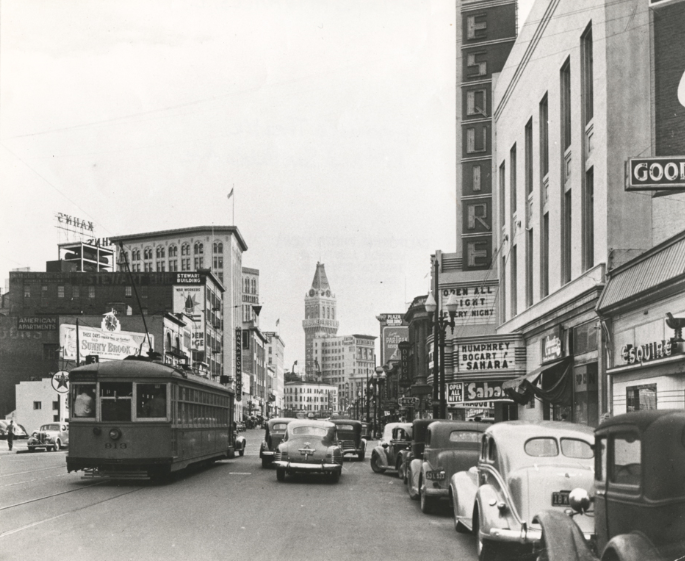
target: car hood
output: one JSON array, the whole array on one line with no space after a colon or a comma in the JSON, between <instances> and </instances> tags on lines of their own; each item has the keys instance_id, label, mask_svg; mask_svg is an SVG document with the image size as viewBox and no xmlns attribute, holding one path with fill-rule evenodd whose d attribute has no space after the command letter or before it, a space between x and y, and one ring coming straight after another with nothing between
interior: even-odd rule
<instances>
[{"instance_id":1,"label":"car hood","mask_svg":"<svg viewBox=\"0 0 685 561\"><path fill-rule=\"evenodd\" d=\"M569 491L579 487L587 490L590 495L594 495L594 476L593 467L586 465L569 463L556 465L536 465L516 470L509 474L507 481L509 491L515 507L521 518L530 524L537 513L549 509L567 510L570 506L552 506L552 499L553 493L563 491ZM592 532L594 527L594 520L586 516L578 516L573 518L584 532Z\"/></svg>"},{"instance_id":2,"label":"car hood","mask_svg":"<svg viewBox=\"0 0 685 561\"><path fill-rule=\"evenodd\" d=\"M321 463L325 458L328 450L328 446L321 442L310 439L302 439L300 440L291 440L287 442L283 442L278 446L279 451L283 454L287 453L287 459L292 462L305 463Z\"/></svg>"}]
</instances>

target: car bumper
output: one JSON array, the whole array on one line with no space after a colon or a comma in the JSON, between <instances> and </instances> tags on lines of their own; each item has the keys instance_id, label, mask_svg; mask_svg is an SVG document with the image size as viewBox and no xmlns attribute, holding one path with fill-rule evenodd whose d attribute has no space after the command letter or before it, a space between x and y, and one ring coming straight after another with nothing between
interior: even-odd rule
<instances>
[{"instance_id":1,"label":"car bumper","mask_svg":"<svg viewBox=\"0 0 685 561\"><path fill-rule=\"evenodd\" d=\"M261 453L261 457L272 458L273 458L275 452L267 450L262 450Z\"/></svg>"},{"instance_id":2,"label":"car bumper","mask_svg":"<svg viewBox=\"0 0 685 561\"><path fill-rule=\"evenodd\" d=\"M517 530L497 528L491 528L488 536L491 540L511 543L532 544L539 542L542 538L542 530L539 528L529 528L526 530L521 529ZM582 533L588 542L594 540L594 534L588 533Z\"/></svg>"},{"instance_id":3,"label":"car bumper","mask_svg":"<svg viewBox=\"0 0 685 561\"><path fill-rule=\"evenodd\" d=\"M426 487L425 492L426 496L434 498L438 498L443 497L447 498L449 495L448 489Z\"/></svg>"},{"instance_id":4,"label":"car bumper","mask_svg":"<svg viewBox=\"0 0 685 561\"><path fill-rule=\"evenodd\" d=\"M291 471L314 472L320 472L320 473L337 471L342 469L342 465L335 463L310 463L292 462L280 460L276 460L272 463L278 468L283 468Z\"/></svg>"}]
</instances>

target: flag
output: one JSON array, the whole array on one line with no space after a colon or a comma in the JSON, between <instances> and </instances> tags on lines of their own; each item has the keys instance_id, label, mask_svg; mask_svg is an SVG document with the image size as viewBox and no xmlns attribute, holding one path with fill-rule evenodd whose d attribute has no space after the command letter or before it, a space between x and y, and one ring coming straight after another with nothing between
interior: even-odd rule
<instances>
[{"instance_id":1,"label":"flag","mask_svg":"<svg viewBox=\"0 0 685 561\"><path fill-rule=\"evenodd\" d=\"M276 327L278 327L280 322L280 319L277 319L276 322Z\"/></svg>"},{"instance_id":2,"label":"flag","mask_svg":"<svg viewBox=\"0 0 685 561\"><path fill-rule=\"evenodd\" d=\"M234 188L233 187L228 195L228 199L229 199L233 196L234 192Z\"/></svg>"},{"instance_id":3,"label":"flag","mask_svg":"<svg viewBox=\"0 0 685 561\"><path fill-rule=\"evenodd\" d=\"M298 364L298 361L296 360L293 365L293 367Z\"/></svg>"}]
</instances>

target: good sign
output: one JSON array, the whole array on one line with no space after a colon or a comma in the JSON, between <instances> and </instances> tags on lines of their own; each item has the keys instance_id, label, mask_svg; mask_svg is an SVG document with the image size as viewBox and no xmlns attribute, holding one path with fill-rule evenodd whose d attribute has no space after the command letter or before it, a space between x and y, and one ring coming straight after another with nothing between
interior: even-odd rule
<instances>
[{"instance_id":1,"label":"good sign","mask_svg":"<svg viewBox=\"0 0 685 561\"><path fill-rule=\"evenodd\" d=\"M671 188L679 190L685 187L685 157L654 157L648 158L630 159L626 165L626 180L625 191L654 190L667 190Z\"/></svg>"}]
</instances>

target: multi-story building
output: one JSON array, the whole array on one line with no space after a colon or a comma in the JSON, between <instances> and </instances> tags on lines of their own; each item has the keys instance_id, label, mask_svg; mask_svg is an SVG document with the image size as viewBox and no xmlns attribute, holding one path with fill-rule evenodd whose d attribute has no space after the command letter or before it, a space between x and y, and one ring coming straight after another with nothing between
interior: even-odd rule
<instances>
[{"instance_id":1,"label":"multi-story building","mask_svg":"<svg viewBox=\"0 0 685 561\"><path fill-rule=\"evenodd\" d=\"M278 332L264 332L267 342L266 346L267 358L267 366L273 367L273 383L271 388L271 392L273 396L272 408L275 413L279 413L285 408L284 399L284 376L285 372L284 367L284 349L285 345Z\"/></svg>"},{"instance_id":2,"label":"multi-story building","mask_svg":"<svg viewBox=\"0 0 685 561\"><path fill-rule=\"evenodd\" d=\"M587 0L580 5L572 0L537 0L496 83L493 102L496 133L493 167L498 219L494 234L498 246L500 335L516 334L523 338L527 357L527 376L506 390L520 401L519 415L524 418L554 418L596 425L601 415L610 409L605 338L612 332L595 311L608 272L684 228L683 197L673 193L665 199L627 190L625 169L630 158L685 155L685 125L681 119L683 99L677 94L682 71L681 59L685 50L681 26L685 25L685 2ZM650 168L654 180L659 168Z\"/></svg>"},{"instance_id":3,"label":"multi-story building","mask_svg":"<svg viewBox=\"0 0 685 561\"><path fill-rule=\"evenodd\" d=\"M267 384L267 374L266 351L267 339L258 327L246 326L242 330L242 371L249 376L250 383L249 400L249 404L250 414L256 415L267 416L266 405L268 401Z\"/></svg>"},{"instance_id":4,"label":"multi-story building","mask_svg":"<svg viewBox=\"0 0 685 561\"><path fill-rule=\"evenodd\" d=\"M356 399L363 399L365 392L365 383L374 372L375 362L375 354L374 350L376 337L356 334L345 336L325 336L315 337L313 341L313 358L317 369L318 379L337 388L338 401L341 411L346 411Z\"/></svg>"},{"instance_id":5,"label":"multi-story building","mask_svg":"<svg viewBox=\"0 0 685 561\"><path fill-rule=\"evenodd\" d=\"M242 319L243 325L248 324L255 327L259 327L259 312L262 308L259 304L259 270L245 267L242 267L242 274L243 289L242 296Z\"/></svg>"},{"instance_id":6,"label":"multi-story building","mask_svg":"<svg viewBox=\"0 0 685 561\"><path fill-rule=\"evenodd\" d=\"M302 323L305 333L305 376L319 376L320 366L316 366L314 355L314 339L323 335L335 336L339 323L336 319L336 298L330 288L323 263L317 263L315 274L310 288L305 297L305 318Z\"/></svg>"},{"instance_id":7,"label":"multi-story building","mask_svg":"<svg viewBox=\"0 0 685 561\"><path fill-rule=\"evenodd\" d=\"M223 335L220 348L222 355L223 370L221 374L231 377L234 383L236 379L237 350L235 332L242 327L242 255L248 247L236 226L200 226L194 227L118 236L110 239L117 247L117 261L120 271L126 262L132 272L169 272L188 273L204 269L209 269L225 288L220 308L211 310L216 314L223 330Z\"/></svg>"},{"instance_id":8,"label":"multi-story building","mask_svg":"<svg viewBox=\"0 0 685 561\"><path fill-rule=\"evenodd\" d=\"M337 390L335 386L321 382L294 381L285 383L285 414L292 415L299 412L303 412L312 417L329 417L332 413L338 409L338 405Z\"/></svg>"}]
</instances>

